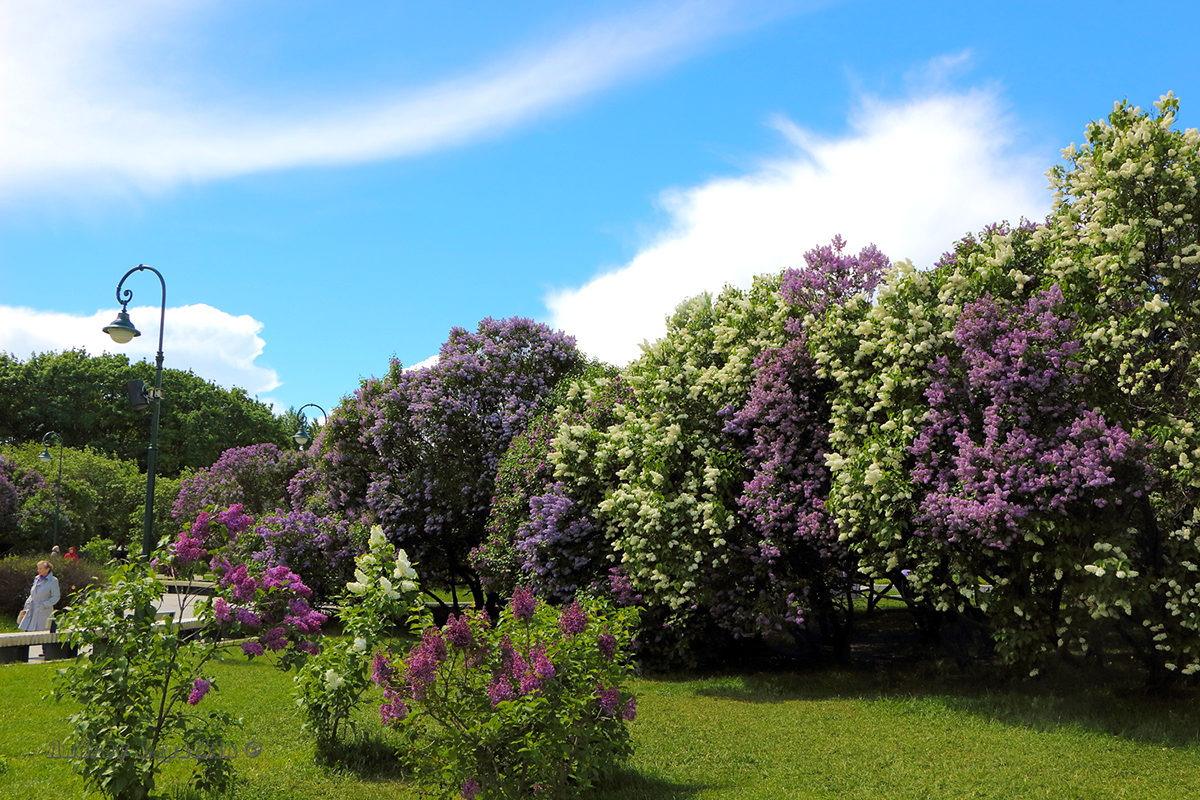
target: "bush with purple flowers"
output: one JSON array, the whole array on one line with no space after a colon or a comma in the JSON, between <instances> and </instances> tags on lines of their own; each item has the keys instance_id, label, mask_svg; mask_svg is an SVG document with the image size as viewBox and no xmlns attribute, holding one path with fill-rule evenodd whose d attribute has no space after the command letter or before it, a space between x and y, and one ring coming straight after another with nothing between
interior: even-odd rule
<instances>
[{"instance_id":1,"label":"bush with purple flowers","mask_svg":"<svg viewBox=\"0 0 1200 800\"><path fill-rule=\"evenodd\" d=\"M520 587L494 626L484 610L452 617L440 631L431 626L403 660L383 651L376 655L371 677L383 690L382 721L404 733L411 746L412 769L420 778L442 787L448 797L523 798L541 792L554 797L575 796L612 774L632 752L626 723L636 716L636 700L623 686L632 669L628 659L631 637L638 623L636 610L614 608L608 601L582 596L563 609L538 601L528 590Z\"/></svg>"}]
</instances>

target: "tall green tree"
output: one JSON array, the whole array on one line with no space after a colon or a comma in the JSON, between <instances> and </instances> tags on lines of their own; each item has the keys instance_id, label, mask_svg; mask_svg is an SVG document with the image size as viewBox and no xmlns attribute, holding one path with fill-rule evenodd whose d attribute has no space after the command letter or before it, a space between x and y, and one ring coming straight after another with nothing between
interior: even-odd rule
<instances>
[{"instance_id":1,"label":"tall green tree","mask_svg":"<svg viewBox=\"0 0 1200 800\"><path fill-rule=\"evenodd\" d=\"M149 416L130 410L126 387L128 382L137 378L152 384L154 366L147 362L130 363L127 356L108 354L93 357L80 349L38 354L24 361L0 352L0 440L24 441L39 440L46 431L57 431L69 447L94 449L122 459L133 460L144 466L149 434ZM287 447L292 430L266 406L239 388L225 389L186 370L164 369L162 415L159 443L158 474L176 477L184 468L208 467L228 448L268 442Z\"/></svg>"}]
</instances>

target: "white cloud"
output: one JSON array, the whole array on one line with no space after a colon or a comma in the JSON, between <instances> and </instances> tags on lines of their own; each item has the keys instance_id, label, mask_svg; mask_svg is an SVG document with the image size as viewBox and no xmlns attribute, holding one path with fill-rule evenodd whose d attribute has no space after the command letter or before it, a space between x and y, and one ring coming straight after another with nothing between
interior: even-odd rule
<instances>
[{"instance_id":1,"label":"white cloud","mask_svg":"<svg viewBox=\"0 0 1200 800\"><path fill-rule=\"evenodd\" d=\"M791 155L762 165L753 173L662 193L661 201L671 216L670 228L620 267L597 276L582 287L551 292L545 299L554 325L574 335L583 351L619 365L638 356L640 343L662 336L667 315L684 299L706 290L718 293L726 284L748 286L753 276L803 264L803 253L841 233L854 251L873 241L893 260L911 258L917 266L929 266L962 235L1002 219L1042 219L1050 208L1039 158L1015 151L1008 132L1012 127L992 92L931 95L901 103L864 99L845 136L823 139L784 119L774 123L793 148Z\"/></svg>"},{"instance_id":2,"label":"white cloud","mask_svg":"<svg viewBox=\"0 0 1200 800\"><path fill-rule=\"evenodd\" d=\"M205 76L189 73L176 53L193 50L201 4L123 0L119 2L42 0L0 5L0 186L4 195L30 189L101 190L130 187L146 190L270 169L355 162L413 155L496 134L562 105L685 57L703 42L770 17L766 10L751 13L732 0L672 0L583 26L559 40L530 47L470 73L419 88L347 102L353 86L330 98L307 99L301 104L284 98L256 97L254 85L227 87L227 96L254 99L218 107L203 98L213 94Z\"/></svg>"},{"instance_id":3,"label":"white cloud","mask_svg":"<svg viewBox=\"0 0 1200 800\"><path fill-rule=\"evenodd\" d=\"M167 307L164 337L164 367L191 371L226 388L241 387L253 396L276 389L281 383L274 370L255 363L263 351L265 342L260 336L264 324L247 315L236 316L205 304ZM0 349L22 360L35 353L81 348L92 354L108 352L127 355L132 363L141 360L154 361L158 345L158 331L161 307L133 307L129 309L130 318L143 335L124 345L116 345L101 329L115 318L116 308L100 311L88 317L21 307L0 306Z\"/></svg>"}]
</instances>

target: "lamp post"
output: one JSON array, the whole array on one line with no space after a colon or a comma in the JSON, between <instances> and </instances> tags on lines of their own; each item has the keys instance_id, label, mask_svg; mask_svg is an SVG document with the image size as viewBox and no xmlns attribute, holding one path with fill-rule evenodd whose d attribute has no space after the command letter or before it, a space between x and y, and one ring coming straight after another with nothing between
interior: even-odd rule
<instances>
[{"instance_id":1,"label":"lamp post","mask_svg":"<svg viewBox=\"0 0 1200 800\"><path fill-rule=\"evenodd\" d=\"M310 403L302 406L298 409L297 413L300 419L300 428L292 437L300 449L303 450L305 446L312 438L310 432L305 416L301 413L305 408L312 407L318 409L322 414L327 425L327 415L324 409L318 405Z\"/></svg>"},{"instance_id":2,"label":"lamp post","mask_svg":"<svg viewBox=\"0 0 1200 800\"><path fill-rule=\"evenodd\" d=\"M44 463L51 463L55 459L48 449L50 437L54 437L58 443L58 465L56 485L56 504L52 544L57 547L60 521L61 489L61 482L63 461L62 457L63 443L62 437L54 431L49 431L42 437L43 451L37 458Z\"/></svg>"},{"instance_id":3,"label":"lamp post","mask_svg":"<svg viewBox=\"0 0 1200 800\"><path fill-rule=\"evenodd\" d=\"M117 344L124 344L141 335L131 322L126 309L133 296L131 289L121 289L126 279L135 272L149 270L157 276L162 287L162 298L157 356L153 388L150 393L152 412L150 438L147 455L147 482L143 529L142 556L144 560L149 561L154 545L153 531L154 519L154 490L158 448L157 443L160 423L161 385L163 357L163 329L165 322L166 289L164 277L154 268L142 263L124 274L117 287L116 296L122 307L115 320L103 329Z\"/></svg>"}]
</instances>

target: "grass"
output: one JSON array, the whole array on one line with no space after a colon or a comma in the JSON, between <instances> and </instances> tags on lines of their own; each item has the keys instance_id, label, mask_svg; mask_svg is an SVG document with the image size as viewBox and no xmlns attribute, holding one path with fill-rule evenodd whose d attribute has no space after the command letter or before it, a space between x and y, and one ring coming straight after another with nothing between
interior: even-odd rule
<instances>
[{"instance_id":1,"label":"grass","mask_svg":"<svg viewBox=\"0 0 1200 800\"><path fill-rule=\"evenodd\" d=\"M944 800L968 798L1070 799L1200 797L1200 718L1193 697L1168 699L1132 694L1119 696L1076 675L1029 684L992 686L982 675L945 674L928 664L869 670L819 670L784 673L646 677L634 683L640 714L631 727L636 752L627 770L592 800L715 800L725 798ZM370 752L357 767L336 769L315 765L312 745L299 726L291 696L291 680L264 660L230 656L214 668L221 691L209 696L220 706L245 717L245 728L231 737L236 744L261 743L259 758L237 757L239 800L286 798L419 798L422 790L392 769L378 770L388 734L370 736ZM0 733L0 797L80 797L82 786L67 762L46 758L51 744L65 736L69 706L44 699L56 664L0 666L0 697L4 697L5 723ZM167 775L166 788L182 779L183 765L175 764ZM375 710L366 708L361 729L375 731Z\"/></svg>"}]
</instances>

